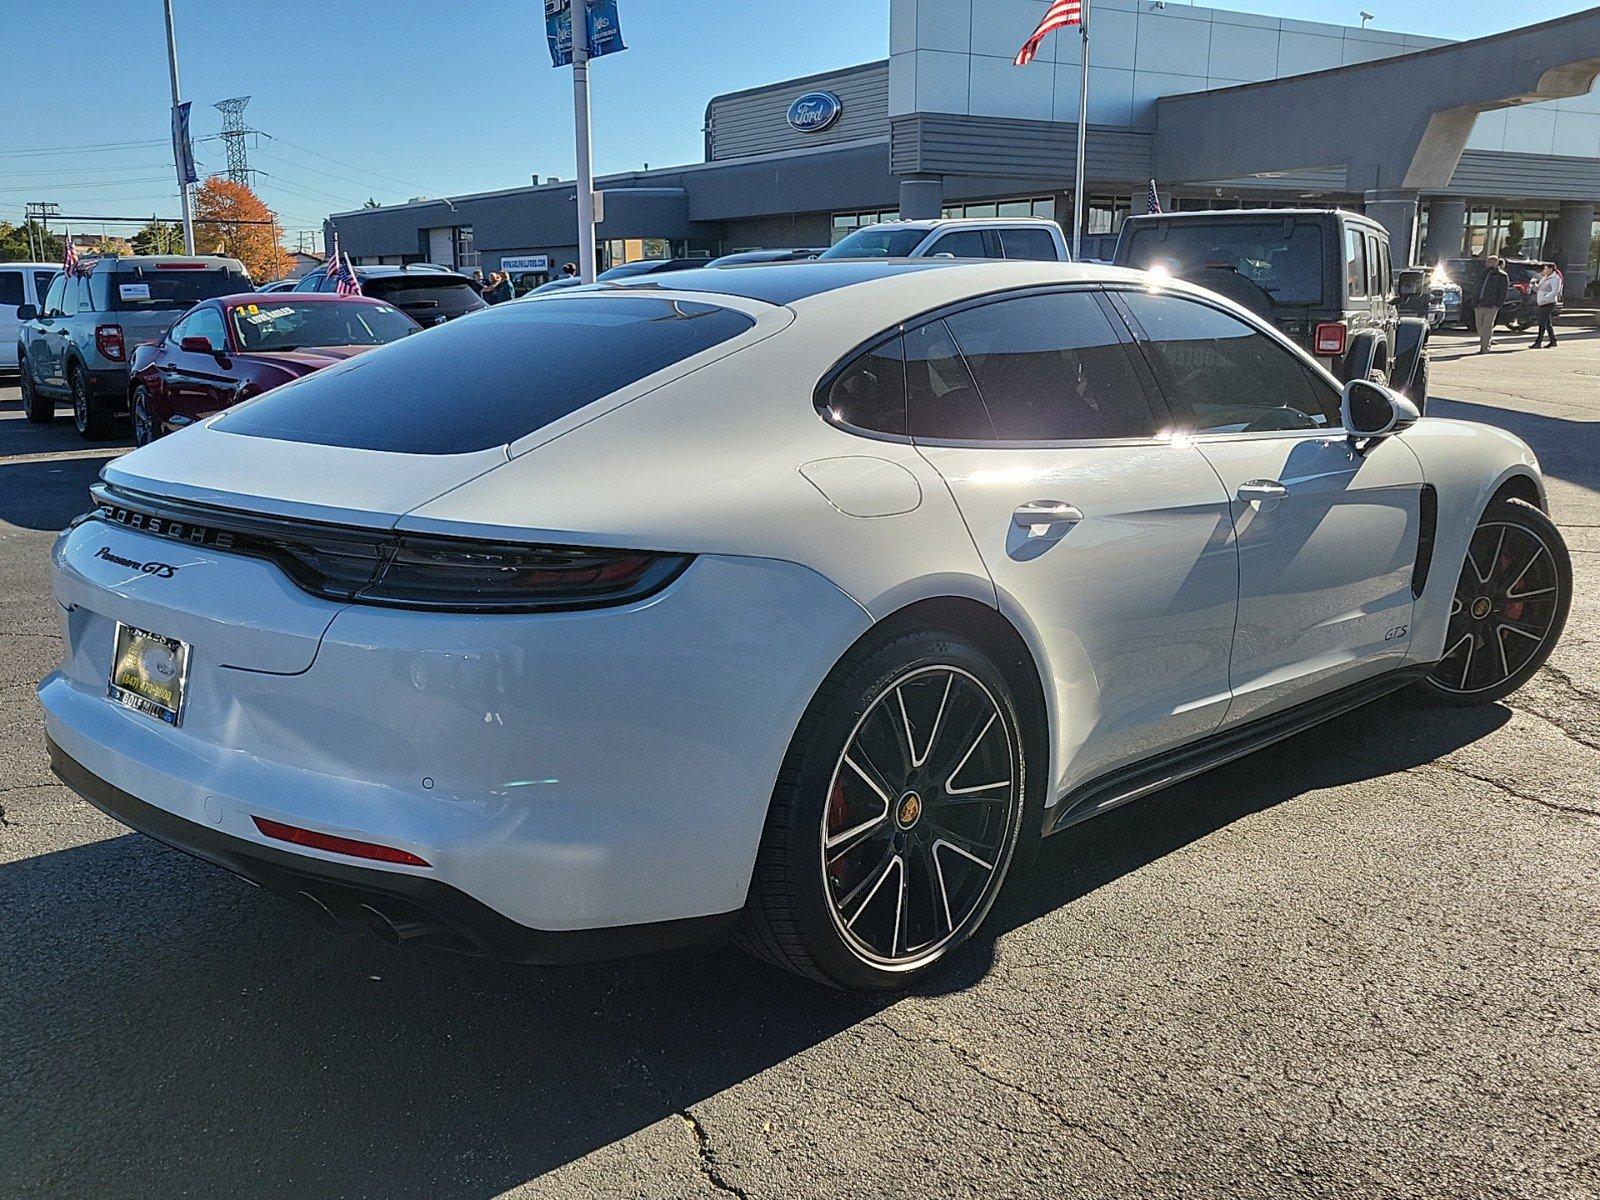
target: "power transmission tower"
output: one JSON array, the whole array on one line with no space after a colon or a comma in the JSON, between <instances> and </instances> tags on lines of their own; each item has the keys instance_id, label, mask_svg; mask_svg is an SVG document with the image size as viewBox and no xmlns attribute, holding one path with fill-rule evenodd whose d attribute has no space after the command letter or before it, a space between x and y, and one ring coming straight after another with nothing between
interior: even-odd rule
<instances>
[{"instance_id":1,"label":"power transmission tower","mask_svg":"<svg viewBox=\"0 0 1600 1200\"><path fill-rule=\"evenodd\" d=\"M248 164L246 138L256 132L245 125L242 114L251 97L244 96L227 99L213 105L223 115L222 138L226 147L227 163L226 173L229 181L253 187L253 172Z\"/></svg>"}]
</instances>

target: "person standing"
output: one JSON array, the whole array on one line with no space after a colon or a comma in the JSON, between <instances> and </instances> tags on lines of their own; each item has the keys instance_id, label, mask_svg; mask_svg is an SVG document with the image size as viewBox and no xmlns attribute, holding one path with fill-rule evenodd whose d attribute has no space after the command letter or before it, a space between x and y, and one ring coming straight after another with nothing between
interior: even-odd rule
<instances>
[{"instance_id":1,"label":"person standing","mask_svg":"<svg viewBox=\"0 0 1600 1200\"><path fill-rule=\"evenodd\" d=\"M486 291L488 285L483 274L482 270L475 270L472 279L473 286L480 296Z\"/></svg>"},{"instance_id":2,"label":"person standing","mask_svg":"<svg viewBox=\"0 0 1600 1200\"><path fill-rule=\"evenodd\" d=\"M562 276L565 278L576 278L579 274L579 270L577 264L572 262L566 262L562 268Z\"/></svg>"},{"instance_id":3,"label":"person standing","mask_svg":"<svg viewBox=\"0 0 1600 1200\"><path fill-rule=\"evenodd\" d=\"M1562 293L1562 279L1552 263L1547 262L1542 265L1541 274L1536 284L1535 297L1538 308L1538 328L1536 338L1531 348L1555 347L1557 343L1553 321Z\"/></svg>"},{"instance_id":4,"label":"person standing","mask_svg":"<svg viewBox=\"0 0 1600 1200\"><path fill-rule=\"evenodd\" d=\"M1474 313L1480 343L1479 354L1487 353L1492 345L1494 328L1500 310L1506 302L1509 292L1509 278L1503 268L1501 258L1491 255L1487 261L1487 267L1475 302Z\"/></svg>"},{"instance_id":5,"label":"person standing","mask_svg":"<svg viewBox=\"0 0 1600 1200\"><path fill-rule=\"evenodd\" d=\"M514 288L507 273L495 272L490 275L490 284L485 294L485 298L488 303L493 305L505 302L514 298Z\"/></svg>"}]
</instances>

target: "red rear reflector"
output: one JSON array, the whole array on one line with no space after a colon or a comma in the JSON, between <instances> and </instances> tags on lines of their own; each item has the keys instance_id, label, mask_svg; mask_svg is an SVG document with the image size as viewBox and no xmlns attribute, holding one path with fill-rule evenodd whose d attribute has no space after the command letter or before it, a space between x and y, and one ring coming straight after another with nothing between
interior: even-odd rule
<instances>
[{"instance_id":1,"label":"red rear reflector","mask_svg":"<svg viewBox=\"0 0 1600 1200\"><path fill-rule=\"evenodd\" d=\"M403 865L430 867L429 863L413 854L400 849L312 831L255 816L251 817L260 832L269 837L298 845L344 855Z\"/></svg>"},{"instance_id":2,"label":"red rear reflector","mask_svg":"<svg viewBox=\"0 0 1600 1200\"><path fill-rule=\"evenodd\" d=\"M1314 334L1314 352L1319 355L1341 355L1345 352L1347 343L1347 328L1343 322L1325 322L1317 325Z\"/></svg>"},{"instance_id":3,"label":"red rear reflector","mask_svg":"<svg viewBox=\"0 0 1600 1200\"><path fill-rule=\"evenodd\" d=\"M125 356L125 345L123 331L118 324L97 325L95 332L95 342L98 352L103 356L113 361L123 361Z\"/></svg>"},{"instance_id":4,"label":"red rear reflector","mask_svg":"<svg viewBox=\"0 0 1600 1200\"><path fill-rule=\"evenodd\" d=\"M1525 282L1521 282L1512 284L1512 289L1522 295L1527 295L1529 291L1529 284Z\"/></svg>"},{"instance_id":5,"label":"red rear reflector","mask_svg":"<svg viewBox=\"0 0 1600 1200\"><path fill-rule=\"evenodd\" d=\"M208 264L188 262L155 263L155 269L160 270L203 270L208 269Z\"/></svg>"}]
</instances>

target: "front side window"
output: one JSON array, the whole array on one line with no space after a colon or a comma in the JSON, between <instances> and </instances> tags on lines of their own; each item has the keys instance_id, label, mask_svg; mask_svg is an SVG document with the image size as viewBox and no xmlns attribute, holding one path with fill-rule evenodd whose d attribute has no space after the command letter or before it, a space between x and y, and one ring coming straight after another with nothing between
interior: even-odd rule
<instances>
[{"instance_id":1,"label":"front side window","mask_svg":"<svg viewBox=\"0 0 1600 1200\"><path fill-rule=\"evenodd\" d=\"M985 233L980 230L964 230L943 235L933 245L928 252L929 256L947 255L958 258L989 258L989 252Z\"/></svg>"},{"instance_id":2,"label":"front side window","mask_svg":"<svg viewBox=\"0 0 1600 1200\"><path fill-rule=\"evenodd\" d=\"M1168 395L1184 429L1197 433L1224 433L1336 429L1340 424L1338 392L1286 347L1238 319L1202 303L1178 296L1128 292L1120 294L1149 339L1144 343L1162 376Z\"/></svg>"},{"instance_id":3,"label":"front side window","mask_svg":"<svg viewBox=\"0 0 1600 1200\"><path fill-rule=\"evenodd\" d=\"M53 317L63 315L63 303L66 279L65 275L60 272L54 275L43 305L43 315Z\"/></svg>"},{"instance_id":4,"label":"front side window","mask_svg":"<svg viewBox=\"0 0 1600 1200\"><path fill-rule=\"evenodd\" d=\"M996 438L1005 441L1154 437L1159 424L1130 365L1127 353L1093 294L1079 291L1024 296L962 310L946 318L945 322L970 369Z\"/></svg>"},{"instance_id":5,"label":"front side window","mask_svg":"<svg viewBox=\"0 0 1600 1200\"><path fill-rule=\"evenodd\" d=\"M390 305L347 300L316 302L285 299L280 303L237 305L228 310L228 323L242 352L285 351L309 347L374 346L394 341L416 330L418 324Z\"/></svg>"},{"instance_id":6,"label":"front side window","mask_svg":"<svg viewBox=\"0 0 1600 1200\"><path fill-rule=\"evenodd\" d=\"M83 276L73 276L67 279L61 300L61 310L63 316L74 316L79 310L81 302L87 289L85 280Z\"/></svg>"},{"instance_id":7,"label":"front side window","mask_svg":"<svg viewBox=\"0 0 1600 1200\"><path fill-rule=\"evenodd\" d=\"M298 292L314 292L320 290L320 285L325 276L320 272L314 272L303 277L292 290Z\"/></svg>"},{"instance_id":8,"label":"front side window","mask_svg":"<svg viewBox=\"0 0 1600 1200\"><path fill-rule=\"evenodd\" d=\"M405 338L300 379L229 412L216 426L226 432L307 443L415 454L470 453L510 443L627 386L740 335L755 326L752 317L718 305L645 296L596 296L573 292L498 307L431 329L426 337Z\"/></svg>"},{"instance_id":9,"label":"front side window","mask_svg":"<svg viewBox=\"0 0 1600 1200\"><path fill-rule=\"evenodd\" d=\"M897 336L861 354L837 375L821 399L827 417L834 422L870 431L904 436L908 430L906 412L905 378L901 337Z\"/></svg>"},{"instance_id":10,"label":"front side window","mask_svg":"<svg viewBox=\"0 0 1600 1200\"><path fill-rule=\"evenodd\" d=\"M183 319L179 341L183 337L205 337L214 351L223 352L227 350L227 342L221 313L214 307L207 306L198 309Z\"/></svg>"}]
</instances>

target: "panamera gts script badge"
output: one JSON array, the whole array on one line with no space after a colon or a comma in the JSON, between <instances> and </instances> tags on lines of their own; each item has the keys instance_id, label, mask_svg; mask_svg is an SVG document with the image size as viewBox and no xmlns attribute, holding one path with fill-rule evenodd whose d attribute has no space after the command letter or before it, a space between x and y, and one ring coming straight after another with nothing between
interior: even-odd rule
<instances>
[{"instance_id":1,"label":"panamera gts script badge","mask_svg":"<svg viewBox=\"0 0 1600 1200\"><path fill-rule=\"evenodd\" d=\"M108 547L102 546L97 552L95 557L121 566L160 578L173 578L177 567L161 562L141 562L120 556L110 551Z\"/></svg>"}]
</instances>

